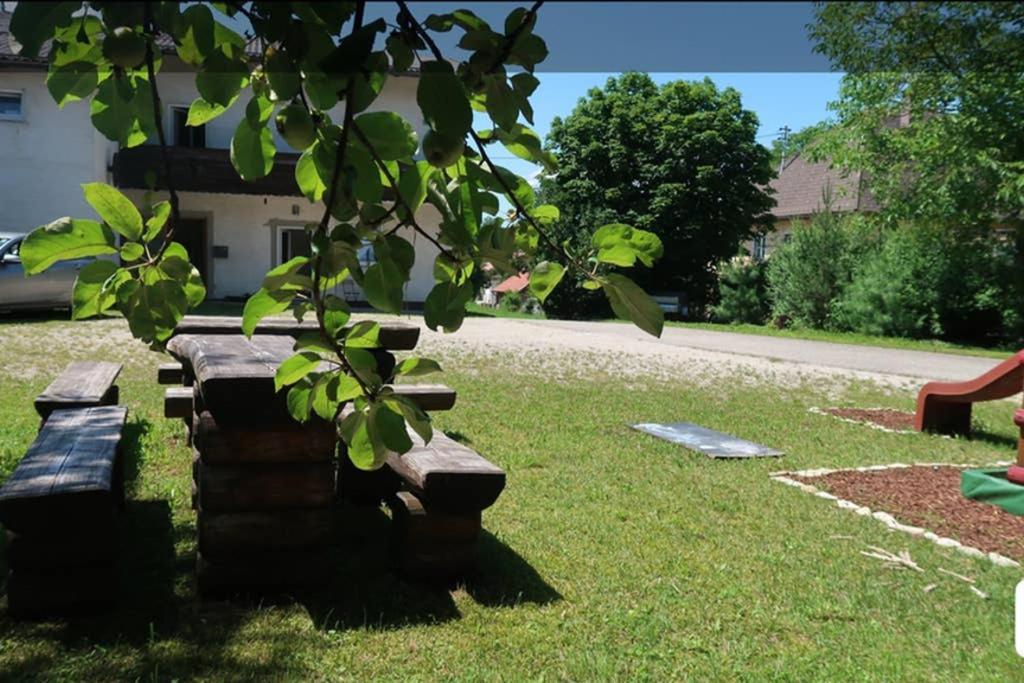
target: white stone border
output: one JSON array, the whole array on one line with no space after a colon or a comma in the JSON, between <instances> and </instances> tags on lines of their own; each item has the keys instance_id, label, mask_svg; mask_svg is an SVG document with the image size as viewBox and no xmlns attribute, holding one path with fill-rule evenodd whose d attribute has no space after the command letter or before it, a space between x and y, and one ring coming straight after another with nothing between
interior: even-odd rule
<instances>
[{"instance_id":1,"label":"white stone border","mask_svg":"<svg viewBox=\"0 0 1024 683\"><path fill-rule=\"evenodd\" d=\"M824 416L844 422L861 426L865 426L888 433L901 434L917 434L917 430L898 430L890 428L867 421L861 421L835 415L826 411L825 409L813 406L807 409L810 413ZM859 410L885 410L889 411L897 409L886 407L877 407L875 408L848 408ZM833 406L832 408L841 410L846 408L838 406Z\"/></svg>"},{"instance_id":2,"label":"white stone border","mask_svg":"<svg viewBox=\"0 0 1024 683\"><path fill-rule=\"evenodd\" d=\"M927 539L940 546L953 548L962 553L971 557L990 560L993 564L1003 567L1021 567L1020 562L994 552L986 552L980 549L965 545L954 539L943 537L919 527L903 524L890 513L882 511L873 511L869 508L841 498L811 485L789 478L793 476L814 478L833 473L854 471L863 472L914 467L935 467L976 468L981 466L974 464L932 463L914 463L910 465L901 463L840 469L827 469L823 468L793 471L779 471L770 473L769 477L774 480L827 500L835 501L836 505L842 509L851 510L858 515L871 517L883 523L891 529ZM986 467L998 467L1012 465L1014 461L1000 461Z\"/></svg>"}]
</instances>

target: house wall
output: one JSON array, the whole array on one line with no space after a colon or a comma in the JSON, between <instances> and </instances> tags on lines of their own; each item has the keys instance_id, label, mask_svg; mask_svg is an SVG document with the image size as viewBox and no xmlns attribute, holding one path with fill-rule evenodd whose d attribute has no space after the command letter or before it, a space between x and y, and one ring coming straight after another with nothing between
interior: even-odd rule
<instances>
[{"instance_id":1,"label":"house wall","mask_svg":"<svg viewBox=\"0 0 1024 683\"><path fill-rule=\"evenodd\" d=\"M22 92L24 118L20 121L0 120L0 231L27 232L62 216L89 216L93 213L82 197L81 184L106 179L107 152L114 148L92 127L87 103L74 102L59 110L44 84L45 71L0 71L0 89Z\"/></svg>"},{"instance_id":2,"label":"house wall","mask_svg":"<svg viewBox=\"0 0 1024 683\"><path fill-rule=\"evenodd\" d=\"M62 216L88 217L95 214L82 197L81 183L111 180L108 167L118 147L92 128L87 102L73 102L59 110L45 87L45 71L26 72L0 71L0 89L23 91L25 121L0 121L0 227L0 231L26 232ZM243 297L258 289L266 271L279 262L280 227L299 226L320 220L322 207L300 196L292 197L186 192L180 194L182 215L207 219L208 298ZM397 111L422 135L426 127L415 100L416 77L390 77L372 109ZM406 293L406 301L422 302L433 285L432 267L436 248L408 229L398 232L416 246L416 261ZM174 105L188 106L197 96L192 72L167 72L159 77L166 133L173 134L173 118L168 114ZM207 126L206 147L226 149L248 103L245 95L227 112ZM432 207L423 207L416 219L427 230L436 230L441 218ZM212 246L228 246L228 258L212 258ZM279 138L273 124L269 126L281 151L293 151ZM125 190L135 203L142 205L142 190ZM334 121L340 121L344 110L339 106L329 112Z\"/></svg>"},{"instance_id":3,"label":"house wall","mask_svg":"<svg viewBox=\"0 0 1024 683\"><path fill-rule=\"evenodd\" d=\"M788 236L792 231L794 224L802 219L798 217L794 219L788 218L777 218L774 224L772 231L765 235L765 250L764 257L766 258L786 240ZM755 245L754 240L748 240L742 244L750 255L755 255Z\"/></svg>"}]
</instances>

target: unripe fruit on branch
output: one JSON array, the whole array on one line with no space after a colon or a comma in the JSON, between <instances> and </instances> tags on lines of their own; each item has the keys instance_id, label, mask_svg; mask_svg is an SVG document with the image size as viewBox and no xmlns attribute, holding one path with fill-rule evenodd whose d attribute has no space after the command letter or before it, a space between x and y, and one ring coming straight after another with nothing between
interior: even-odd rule
<instances>
[{"instance_id":1,"label":"unripe fruit on branch","mask_svg":"<svg viewBox=\"0 0 1024 683\"><path fill-rule=\"evenodd\" d=\"M146 38L130 28L121 26L115 29L103 39L102 51L103 55L114 64L125 69L133 69L144 61L146 53Z\"/></svg>"},{"instance_id":2,"label":"unripe fruit on branch","mask_svg":"<svg viewBox=\"0 0 1024 683\"><path fill-rule=\"evenodd\" d=\"M462 157L465 147L465 141L431 130L423 137L422 148L425 159L433 166L441 169L455 164Z\"/></svg>"}]
</instances>

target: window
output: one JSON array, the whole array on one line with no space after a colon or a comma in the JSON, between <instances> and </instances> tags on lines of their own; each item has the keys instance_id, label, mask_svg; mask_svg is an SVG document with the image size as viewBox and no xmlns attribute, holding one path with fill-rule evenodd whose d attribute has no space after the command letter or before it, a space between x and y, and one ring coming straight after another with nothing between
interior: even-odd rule
<instances>
[{"instance_id":1,"label":"window","mask_svg":"<svg viewBox=\"0 0 1024 683\"><path fill-rule=\"evenodd\" d=\"M192 148L205 148L206 144L205 135L205 125L197 126L186 126L188 117L188 108L176 106L171 109L172 113L173 133L173 143L175 146Z\"/></svg>"},{"instance_id":2,"label":"window","mask_svg":"<svg viewBox=\"0 0 1024 683\"><path fill-rule=\"evenodd\" d=\"M0 120L13 120L18 121L24 119L23 104L23 98L21 92L0 91Z\"/></svg>"},{"instance_id":3,"label":"window","mask_svg":"<svg viewBox=\"0 0 1024 683\"><path fill-rule=\"evenodd\" d=\"M372 244L368 242L364 242L357 252L357 257L361 267L364 269L375 263L376 263L376 256Z\"/></svg>"},{"instance_id":4,"label":"window","mask_svg":"<svg viewBox=\"0 0 1024 683\"><path fill-rule=\"evenodd\" d=\"M760 261L764 260L766 253L766 239L765 235L758 235L754 237L753 244L753 260Z\"/></svg>"},{"instance_id":5,"label":"window","mask_svg":"<svg viewBox=\"0 0 1024 683\"><path fill-rule=\"evenodd\" d=\"M311 256L311 249L309 235L304 228L298 227L294 228L281 228L280 233L280 262L284 263L298 256Z\"/></svg>"}]
</instances>

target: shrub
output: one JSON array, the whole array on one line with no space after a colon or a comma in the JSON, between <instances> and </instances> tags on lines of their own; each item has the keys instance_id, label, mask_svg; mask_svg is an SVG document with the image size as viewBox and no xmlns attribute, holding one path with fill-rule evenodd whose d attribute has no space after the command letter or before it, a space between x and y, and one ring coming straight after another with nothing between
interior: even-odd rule
<instances>
[{"instance_id":1,"label":"shrub","mask_svg":"<svg viewBox=\"0 0 1024 683\"><path fill-rule=\"evenodd\" d=\"M719 304L712 309L713 318L718 322L760 324L764 323L769 311L765 278L765 264L757 262L749 257L738 256L720 265L718 269Z\"/></svg>"},{"instance_id":2,"label":"shrub","mask_svg":"<svg viewBox=\"0 0 1024 683\"><path fill-rule=\"evenodd\" d=\"M522 308L523 302L523 298L519 292L508 292L503 295L498 303L498 309L503 311L514 312L518 312Z\"/></svg>"},{"instance_id":3,"label":"shrub","mask_svg":"<svg viewBox=\"0 0 1024 683\"><path fill-rule=\"evenodd\" d=\"M851 279L856 263L874 248L873 226L861 217L843 217L827 211L814 215L809 223L795 225L789 240L781 245L769 256L766 276L773 317L787 319L796 325L822 329L834 327L834 307Z\"/></svg>"},{"instance_id":4,"label":"shrub","mask_svg":"<svg viewBox=\"0 0 1024 683\"><path fill-rule=\"evenodd\" d=\"M1019 332L1019 296L1013 275L1012 245L993 239L990 231L953 230L946 228L919 226L903 226L888 233L881 248L864 260L836 307L836 322L840 327L861 333L892 336L941 338L953 341L989 344L1014 341Z\"/></svg>"}]
</instances>

